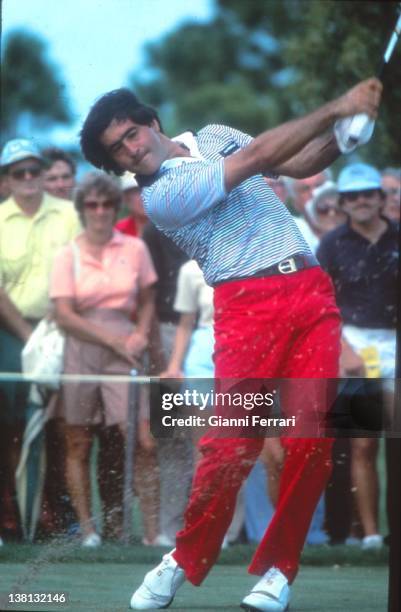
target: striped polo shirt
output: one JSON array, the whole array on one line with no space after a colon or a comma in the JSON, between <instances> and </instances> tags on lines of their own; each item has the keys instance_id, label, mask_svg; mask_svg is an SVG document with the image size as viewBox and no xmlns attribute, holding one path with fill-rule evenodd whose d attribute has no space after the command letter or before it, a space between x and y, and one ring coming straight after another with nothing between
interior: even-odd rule
<instances>
[{"instance_id":1,"label":"striped polo shirt","mask_svg":"<svg viewBox=\"0 0 401 612\"><path fill-rule=\"evenodd\" d=\"M197 133L191 152L195 157L174 158L163 163L153 183L143 189L144 208L153 223L193 259L197 261L204 274L206 282L210 285L234 278L251 276L256 272L279 262L296 253L311 255L310 250L287 209L259 174L249 178L227 193L224 184L224 157L248 145L253 139L240 131L221 125L208 125Z\"/></svg>"}]
</instances>

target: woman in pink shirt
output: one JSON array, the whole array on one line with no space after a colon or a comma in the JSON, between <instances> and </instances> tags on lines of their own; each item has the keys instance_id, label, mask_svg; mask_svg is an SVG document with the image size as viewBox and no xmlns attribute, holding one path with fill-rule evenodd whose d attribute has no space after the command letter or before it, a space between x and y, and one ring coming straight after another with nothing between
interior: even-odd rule
<instances>
[{"instance_id":1,"label":"woman in pink shirt","mask_svg":"<svg viewBox=\"0 0 401 612\"><path fill-rule=\"evenodd\" d=\"M50 297L54 300L56 321L66 334L64 373L80 375L127 375L132 368L138 368L148 343L148 336L154 308L153 285L157 279L146 245L139 239L121 234L113 229L121 199L121 192L113 180L103 173L89 173L76 190L75 203L85 229L73 242L62 249L55 259L50 286ZM62 401L58 406L58 415L65 419L66 459L66 475L72 501L80 523L84 546L93 547L102 543L91 517L89 461L92 443L96 428L118 426L124 436L127 420L129 383L103 381L89 382L79 380L62 386ZM135 325L131 320L135 311Z\"/></svg>"}]
</instances>

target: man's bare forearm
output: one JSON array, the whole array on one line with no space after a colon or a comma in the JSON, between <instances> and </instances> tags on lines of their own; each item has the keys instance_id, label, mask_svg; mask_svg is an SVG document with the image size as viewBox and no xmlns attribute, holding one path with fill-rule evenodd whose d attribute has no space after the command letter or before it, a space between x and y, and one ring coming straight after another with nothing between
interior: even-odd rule
<instances>
[{"instance_id":1,"label":"man's bare forearm","mask_svg":"<svg viewBox=\"0 0 401 612\"><path fill-rule=\"evenodd\" d=\"M329 103L316 111L300 119L289 121L258 136L246 148L225 159L225 183L228 191L251 175L275 171L300 153L309 143L332 125L337 117L335 103Z\"/></svg>"},{"instance_id":2,"label":"man's bare forearm","mask_svg":"<svg viewBox=\"0 0 401 612\"><path fill-rule=\"evenodd\" d=\"M311 143L332 128L337 119L358 113L365 112L372 118L376 118L382 89L381 83L376 79L372 78L360 83L341 97L322 106L315 111L299 119L292 120L265 132L255 138L248 146L225 159L224 178L227 191L229 191L246 179L253 175L281 169L286 163L291 161L291 173L286 170L285 174L292 176L299 176L305 173L304 167L313 168L316 163L316 146ZM326 142L327 148L324 161L325 166L329 165L331 158L338 154L329 138ZM307 163L302 159L305 153L309 159ZM308 170L307 174L314 173Z\"/></svg>"},{"instance_id":3,"label":"man's bare forearm","mask_svg":"<svg viewBox=\"0 0 401 612\"><path fill-rule=\"evenodd\" d=\"M274 174L287 176L298 179L306 178L319 173L331 165L340 155L336 140L333 133L331 131L319 136L307 144L299 153L289 160L278 167L274 168Z\"/></svg>"}]
</instances>

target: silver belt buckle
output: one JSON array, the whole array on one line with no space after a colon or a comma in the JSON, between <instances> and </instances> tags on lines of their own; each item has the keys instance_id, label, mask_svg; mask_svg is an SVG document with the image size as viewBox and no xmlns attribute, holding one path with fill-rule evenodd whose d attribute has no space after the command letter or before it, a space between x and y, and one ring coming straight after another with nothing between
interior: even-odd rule
<instances>
[{"instance_id":1,"label":"silver belt buckle","mask_svg":"<svg viewBox=\"0 0 401 612\"><path fill-rule=\"evenodd\" d=\"M287 274L292 273L297 271L297 268L295 260L292 256L282 261L278 264L278 268L279 272L283 274Z\"/></svg>"}]
</instances>

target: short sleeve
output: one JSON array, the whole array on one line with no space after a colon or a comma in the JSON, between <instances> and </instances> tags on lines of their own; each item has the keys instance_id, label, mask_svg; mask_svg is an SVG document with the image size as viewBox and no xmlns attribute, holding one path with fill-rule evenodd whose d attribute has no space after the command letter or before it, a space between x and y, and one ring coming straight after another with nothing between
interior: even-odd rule
<instances>
[{"instance_id":1,"label":"short sleeve","mask_svg":"<svg viewBox=\"0 0 401 612\"><path fill-rule=\"evenodd\" d=\"M251 144L254 138L248 134L227 126L210 126L215 128L217 135L223 128L225 136L229 135L234 143L241 149L246 147ZM274 179L278 179L279 175L271 170L267 169L264 172L264 176ZM228 145L228 152L230 149Z\"/></svg>"},{"instance_id":2,"label":"short sleeve","mask_svg":"<svg viewBox=\"0 0 401 612\"><path fill-rule=\"evenodd\" d=\"M217 126L219 130L224 129L225 134L229 134L232 139L240 148L244 148L250 144L254 139L253 137L248 134L234 128L227 126Z\"/></svg>"},{"instance_id":3,"label":"short sleeve","mask_svg":"<svg viewBox=\"0 0 401 612\"><path fill-rule=\"evenodd\" d=\"M51 299L62 298L70 298L75 297L75 287L73 267L73 255L71 246L69 245L63 247L55 256L51 273L49 291Z\"/></svg>"}]
</instances>

